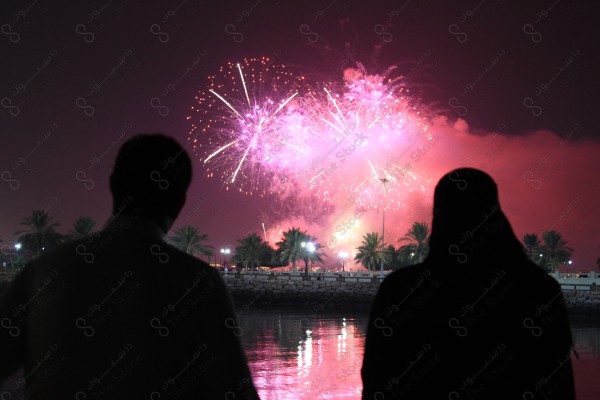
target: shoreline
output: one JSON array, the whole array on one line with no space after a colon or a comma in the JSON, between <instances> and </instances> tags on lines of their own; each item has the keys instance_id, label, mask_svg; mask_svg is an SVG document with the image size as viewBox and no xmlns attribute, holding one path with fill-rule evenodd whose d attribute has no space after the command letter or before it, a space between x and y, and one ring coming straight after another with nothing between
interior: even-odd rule
<instances>
[{"instance_id":1,"label":"shoreline","mask_svg":"<svg viewBox=\"0 0 600 400\"><path fill-rule=\"evenodd\" d=\"M230 273L221 275L231 293L237 307L243 309L253 306L302 308L317 311L331 310L350 311L370 311L371 304L379 288L379 278L362 275L339 278L329 275L313 274L309 275L308 280L304 280L302 274L292 274L282 277L274 277L267 274L259 275L248 274L252 278L246 280L243 274L234 274ZM594 290L596 286L584 285L576 286L568 282L574 289L562 289L567 311L571 318L582 316L600 319L600 291Z\"/></svg>"},{"instance_id":2,"label":"shoreline","mask_svg":"<svg viewBox=\"0 0 600 400\"><path fill-rule=\"evenodd\" d=\"M269 275L265 274L260 278L244 279L241 275L229 273L221 275L232 296L236 308L243 311L251 308L303 310L316 313L341 311L360 312L369 312L374 298L379 287L379 279L357 279L355 275L351 280L328 279L324 276L319 275L309 276L309 280L304 280L301 275L291 276L287 280L271 279ZM600 290L563 290L567 311L571 319L600 320ZM17 273L2 271L0 275L0 292L14 277Z\"/></svg>"}]
</instances>

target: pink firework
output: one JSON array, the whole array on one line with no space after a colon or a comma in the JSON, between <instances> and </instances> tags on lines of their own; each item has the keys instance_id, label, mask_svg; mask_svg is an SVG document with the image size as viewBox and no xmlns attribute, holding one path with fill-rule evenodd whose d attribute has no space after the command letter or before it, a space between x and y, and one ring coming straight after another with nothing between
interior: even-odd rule
<instances>
[{"instance_id":1,"label":"pink firework","mask_svg":"<svg viewBox=\"0 0 600 400\"><path fill-rule=\"evenodd\" d=\"M344 85L328 83L308 85L304 77L295 75L283 66L272 64L268 58L244 59L239 65L231 63L220 69L220 74L210 76L208 89L200 93L194 108L197 118L190 137L210 177L216 172L228 187L232 185L247 193L301 193L318 199L326 205L347 205L351 209L370 210L402 207L412 191L425 189L430 182L427 176L417 173L408 154L416 147L433 139L428 130L427 120L414 108L393 67L380 75L369 75L362 65L344 70Z\"/></svg>"},{"instance_id":2,"label":"pink firework","mask_svg":"<svg viewBox=\"0 0 600 400\"><path fill-rule=\"evenodd\" d=\"M421 190L430 183L428 177L417 173L408 155L413 148L432 139L426 119L413 107L401 84L401 77L393 77L396 68L389 68L383 75L368 75L360 64L358 69L350 68L344 71L344 86L339 92L325 87L322 103L326 105L317 109L314 130L320 141L312 155L310 164L304 170L304 177L311 189L326 201L336 204L351 203L357 209L377 209L383 206L383 198L387 193L386 208L394 208L403 206L408 193L415 190Z\"/></svg>"},{"instance_id":3,"label":"pink firework","mask_svg":"<svg viewBox=\"0 0 600 400\"><path fill-rule=\"evenodd\" d=\"M286 181L282 177L295 168L297 160L308 154L304 132L302 113L295 100L304 89L304 77L293 74L284 65L274 64L268 57L243 59L239 64L229 63L219 69L219 73L208 77L209 83L208 88L196 97L197 105L192 108L194 114L187 119L194 119L190 136L196 153L202 160L208 176L216 174L228 185L250 194L270 189L279 181Z\"/></svg>"}]
</instances>

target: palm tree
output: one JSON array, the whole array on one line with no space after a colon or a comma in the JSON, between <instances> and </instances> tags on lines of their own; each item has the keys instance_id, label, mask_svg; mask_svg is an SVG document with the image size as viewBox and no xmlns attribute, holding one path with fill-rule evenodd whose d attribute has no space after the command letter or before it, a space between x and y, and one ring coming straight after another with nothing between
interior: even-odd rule
<instances>
[{"instance_id":1,"label":"palm tree","mask_svg":"<svg viewBox=\"0 0 600 400\"><path fill-rule=\"evenodd\" d=\"M540 239L538 235L534 233L526 233L523 238L524 250L530 260L539 265L544 257L541 256L540 249L541 243Z\"/></svg>"},{"instance_id":2,"label":"palm tree","mask_svg":"<svg viewBox=\"0 0 600 400\"><path fill-rule=\"evenodd\" d=\"M422 263L429 251L429 246L428 246L430 230L428 224L425 222L414 222L411 228L406 232L406 236L398 239L398 242L407 241L412 242L404 245L399 248L400 257L412 264Z\"/></svg>"},{"instance_id":3,"label":"palm tree","mask_svg":"<svg viewBox=\"0 0 600 400\"><path fill-rule=\"evenodd\" d=\"M558 268L559 264L568 262L574 249L567 246L567 242L563 239L561 234L554 230L542 232L542 244L539 248L545 262L545 266L548 272L555 273L558 279Z\"/></svg>"},{"instance_id":4,"label":"palm tree","mask_svg":"<svg viewBox=\"0 0 600 400\"><path fill-rule=\"evenodd\" d=\"M83 216L79 216L75 221L73 225L73 229L66 235L69 240L74 240L89 236L93 234L96 223L91 217Z\"/></svg>"},{"instance_id":5,"label":"palm tree","mask_svg":"<svg viewBox=\"0 0 600 400\"><path fill-rule=\"evenodd\" d=\"M355 261L359 262L369 270L376 270L381 263L387 263L391 260L392 256L387 248L385 250L382 242L382 238L375 232L364 234L362 244L357 248L358 252L354 259Z\"/></svg>"},{"instance_id":6,"label":"palm tree","mask_svg":"<svg viewBox=\"0 0 600 400\"><path fill-rule=\"evenodd\" d=\"M597 257L596 264L598 269L600 269L600 256L598 259Z\"/></svg>"},{"instance_id":7,"label":"palm tree","mask_svg":"<svg viewBox=\"0 0 600 400\"><path fill-rule=\"evenodd\" d=\"M52 217L48 214L46 210L33 210L31 216L25 217L20 224L28 227L26 229L15 232L18 237L17 241L20 242L29 259L33 259L41 255L42 251L50 249L57 246L62 242L63 236L55 230L61 223L54 222Z\"/></svg>"},{"instance_id":8,"label":"palm tree","mask_svg":"<svg viewBox=\"0 0 600 400\"><path fill-rule=\"evenodd\" d=\"M260 236L254 233L252 233L247 236L238 240L239 245L235 250L235 256L233 257L234 261L242 264L244 268L255 268L261 265L265 257L265 255L268 250L268 245L264 242Z\"/></svg>"},{"instance_id":9,"label":"palm tree","mask_svg":"<svg viewBox=\"0 0 600 400\"><path fill-rule=\"evenodd\" d=\"M409 252L409 258L407 259L404 258L405 255L400 252L400 249L396 250L393 246L388 244L386 247L386 250L390 257L390 261L388 263L388 268L393 271L414 264Z\"/></svg>"},{"instance_id":10,"label":"palm tree","mask_svg":"<svg viewBox=\"0 0 600 400\"><path fill-rule=\"evenodd\" d=\"M317 242L317 238L306 234L305 237L305 241L300 244L303 250L302 260L303 259L305 263L305 277L309 276L308 275L308 268L309 260L313 265L315 262L324 263L323 257L326 256L322 253L318 251L324 246Z\"/></svg>"},{"instance_id":11,"label":"palm tree","mask_svg":"<svg viewBox=\"0 0 600 400\"><path fill-rule=\"evenodd\" d=\"M267 245L263 257L263 265L267 266L272 268L283 267L287 265L284 261L283 262L280 256L281 252Z\"/></svg>"},{"instance_id":12,"label":"palm tree","mask_svg":"<svg viewBox=\"0 0 600 400\"><path fill-rule=\"evenodd\" d=\"M187 225L182 227L173 233L169 240L173 246L186 253L194 256L198 254L204 255L210 258L213 252L213 247L205 243L208 239L208 234L200 234L196 228L190 225Z\"/></svg>"},{"instance_id":13,"label":"palm tree","mask_svg":"<svg viewBox=\"0 0 600 400\"><path fill-rule=\"evenodd\" d=\"M307 242L307 234L298 228L292 228L283 233L282 241L276 243L276 244L280 253L280 259L285 262L292 263L293 271L297 271L296 264L297 260L303 259L304 253L301 243Z\"/></svg>"}]
</instances>

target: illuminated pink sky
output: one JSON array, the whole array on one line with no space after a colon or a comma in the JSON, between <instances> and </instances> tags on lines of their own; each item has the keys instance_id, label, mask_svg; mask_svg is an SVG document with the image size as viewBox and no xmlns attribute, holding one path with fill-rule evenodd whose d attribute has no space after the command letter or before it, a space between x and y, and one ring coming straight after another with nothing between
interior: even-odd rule
<instances>
[{"instance_id":1,"label":"illuminated pink sky","mask_svg":"<svg viewBox=\"0 0 600 400\"><path fill-rule=\"evenodd\" d=\"M208 86L207 77L227 62L265 55L302 72L310 80L343 82L343 71L361 61L369 71L380 75L389 65L397 65L419 107L430 109L427 115L442 116L431 123L440 138L411 167L426 174L431 181L420 195L412 192L405 206L387 212L386 237L397 238L416 220L429 220L434 182L449 169L467 164L487 170L499 183L502 203L518 235L553 228L559 230L574 249L575 269L593 270L600 251L595 221L599 220L599 168L598 79L597 25L591 3L574 1L546 2L463 1L447 3L423 1L403 3L384 1L366 7L362 1L305 2L294 4L271 0L206 4L194 1L168 4L121 0L101 4L37 2L28 9L18 2L3 4L2 53L6 61L0 83L0 120L2 144L0 148L0 233L6 252L13 243L21 220L34 209L48 209L66 233L78 215L90 215L101 224L111 214L108 178L118 147L136 132L164 131L186 144L191 123L186 120L198 91ZM235 245L236 239L250 232L262 233L262 222L270 231L301 225L326 242L338 226L353 217L332 209L323 217L307 203L301 205L304 222L291 218L276 196L247 196L225 188L219 179L206 179L199 161L186 206L175 227L191 223L208 234L214 247ZM380 215L373 211L361 216L360 221L369 230L380 229Z\"/></svg>"},{"instance_id":2,"label":"illuminated pink sky","mask_svg":"<svg viewBox=\"0 0 600 400\"><path fill-rule=\"evenodd\" d=\"M559 231L575 250L572 258L574 270L588 271L592 269L600 249L597 235L593 234L599 215L596 205L600 202L600 188L596 171L600 171L600 159L594 155L600 154L600 145L592 140L573 140L577 133L577 128L561 135L543 130L520 136L506 136L501 132L471 133L465 120L450 121L440 117L430 130L440 137L416 163L412 163L412 170L431 179L431 184L423 184L424 190L412 190L408 196L404 207L397 207L386 212L386 242L398 245L397 241L416 220L430 223L434 184L446 173L452 169L463 166L470 166L482 169L491 174L498 184L501 203L518 237L522 238L525 233L538 233L552 229ZM280 230L290 226L300 226L311 232L319 232L327 240L336 232L336 228L357 216L353 210L334 212L326 218L327 223L311 223L302 218L289 218L279 223ZM335 255L338 250L349 250L356 247L366 227L381 232L382 215L376 211L369 211L358 218L358 223L345 234L337 246L331 247ZM412 162L408 153L402 162Z\"/></svg>"}]
</instances>

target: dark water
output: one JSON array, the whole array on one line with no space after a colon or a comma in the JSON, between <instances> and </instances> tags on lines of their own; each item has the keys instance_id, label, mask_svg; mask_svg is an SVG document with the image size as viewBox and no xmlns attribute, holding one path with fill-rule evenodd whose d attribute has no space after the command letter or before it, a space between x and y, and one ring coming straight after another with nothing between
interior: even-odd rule
<instances>
[{"instance_id":1,"label":"dark water","mask_svg":"<svg viewBox=\"0 0 600 400\"><path fill-rule=\"evenodd\" d=\"M579 358L573 357L573 362L578 400L600 400L600 322L587 322L575 321L571 323L575 346L575 349L578 354Z\"/></svg>"},{"instance_id":2,"label":"dark water","mask_svg":"<svg viewBox=\"0 0 600 400\"><path fill-rule=\"evenodd\" d=\"M262 400L360 399L362 386L360 375L368 315L364 313L351 313L319 314L308 311L269 311L253 309L239 316L243 342L255 383ZM576 320L571 323L578 358L573 357L577 394L577 400L600 400L600 321ZM22 395L15 393L10 398L1 391L11 389L15 380L22 376L22 371L0 385L0 397L13 400L22 399Z\"/></svg>"},{"instance_id":3,"label":"dark water","mask_svg":"<svg viewBox=\"0 0 600 400\"><path fill-rule=\"evenodd\" d=\"M262 400L305 399L360 399L362 386L360 375L368 315L364 313L356 314L349 313L319 314L310 311L302 312L253 310L239 316L244 333L242 337L255 383ZM573 357L578 400L600 400L600 322L574 321L572 325L576 351L580 359Z\"/></svg>"}]
</instances>

